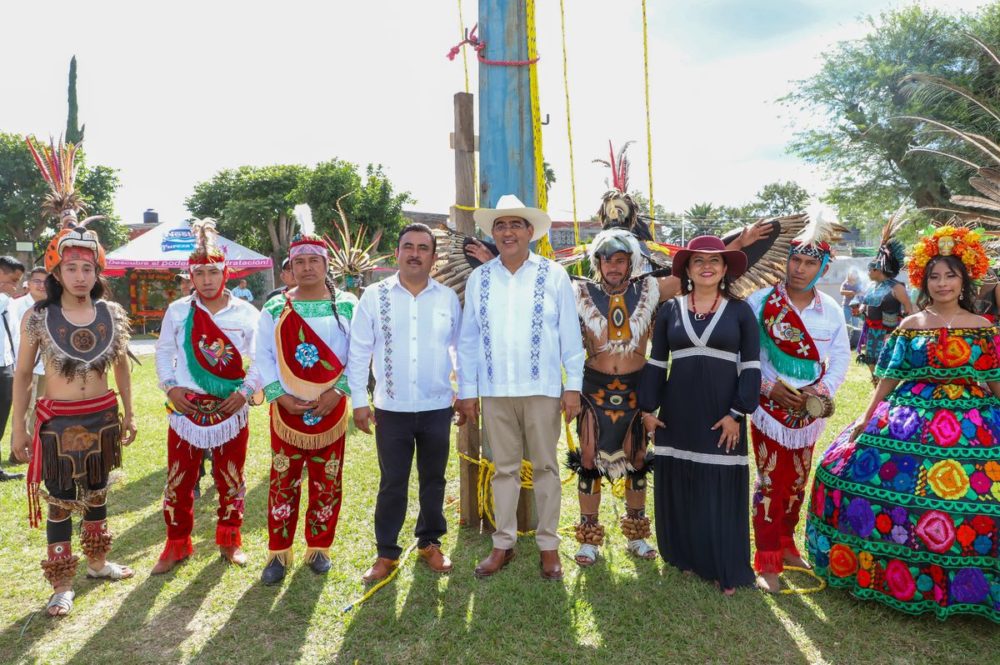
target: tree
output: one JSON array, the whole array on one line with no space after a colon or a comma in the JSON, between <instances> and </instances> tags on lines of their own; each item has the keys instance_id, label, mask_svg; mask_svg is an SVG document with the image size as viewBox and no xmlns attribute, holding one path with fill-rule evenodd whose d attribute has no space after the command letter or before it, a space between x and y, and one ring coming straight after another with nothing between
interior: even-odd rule
<instances>
[{"instance_id":1,"label":"tree","mask_svg":"<svg viewBox=\"0 0 1000 665\"><path fill-rule=\"evenodd\" d=\"M22 137L16 134L0 133L0 244L7 251L13 250L15 242L31 241L35 243L35 255L40 254L58 225L58 220L41 217L40 209L48 188L38 171ZM114 195L119 186L118 170L105 166L88 166L81 155L77 156L79 168L75 186L82 195L87 206L87 215L105 215L107 219L90 223L89 227L97 231L106 249L111 250L124 243L128 234L118 221L114 208Z\"/></svg>"},{"instance_id":2,"label":"tree","mask_svg":"<svg viewBox=\"0 0 1000 665\"><path fill-rule=\"evenodd\" d=\"M867 18L872 31L862 39L842 42L823 55L823 68L812 78L796 82L796 89L781 101L810 110L810 118L823 118L817 124L798 132L789 150L811 162L823 165L835 177L835 183L823 200L837 207L842 220L856 227L881 225L887 214L908 199L920 207L936 207L946 203L951 195L968 191L964 170L953 162L910 153L915 125L902 116L926 116L967 127L976 120L951 101L932 96L913 94L918 86L910 76L917 73L944 77L974 87L996 84L975 78L981 56L962 34L963 30L976 34L988 44L1000 42L1000 23L995 5L976 16L952 16L914 6Z\"/></svg>"},{"instance_id":3,"label":"tree","mask_svg":"<svg viewBox=\"0 0 1000 665\"><path fill-rule=\"evenodd\" d=\"M69 143L77 144L83 141L85 126L79 127L77 93L76 89L77 75L77 63L75 55L71 58L69 73L68 96L68 108L67 125L65 133L65 140Z\"/></svg>"},{"instance_id":4,"label":"tree","mask_svg":"<svg viewBox=\"0 0 1000 665\"><path fill-rule=\"evenodd\" d=\"M306 202L311 206L317 232L329 234L339 217L336 207L337 199L350 193L340 204L352 226L363 224L392 237L405 225L401 206L412 200L408 193L396 193L381 166L367 165L363 181L355 164L334 159L311 168L301 165L246 166L220 171L210 180L196 184L193 193L185 202L189 212L198 217L212 217L218 220L221 235L238 239L240 243L273 259L276 272L287 253L291 238L299 229L292 212L295 205Z\"/></svg>"},{"instance_id":5,"label":"tree","mask_svg":"<svg viewBox=\"0 0 1000 665\"><path fill-rule=\"evenodd\" d=\"M547 161L543 161L543 171L546 193L550 191L551 186L557 182L556 176L554 170Z\"/></svg>"},{"instance_id":6,"label":"tree","mask_svg":"<svg viewBox=\"0 0 1000 665\"><path fill-rule=\"evenodd\" d=\"M692 232L694 236L713 234L717 231L721 221L718 217L720 210L710 203L699 203L691 206L688 210L683 213L684 217L692 224L694 228Z\"/></svg>"},{"instance_id":7,"label":"tree","mask_svg":"<svg viewBox=\"0 0 1000 665\"><path fill-rule=\"evenodd\" d=\"M806 190L793 181L768 183L756 195L756 200L747 205L749 216L757 217L765 217L789 215L801 212L808 206L811 196Z\"/></svg>"}]
</instances>

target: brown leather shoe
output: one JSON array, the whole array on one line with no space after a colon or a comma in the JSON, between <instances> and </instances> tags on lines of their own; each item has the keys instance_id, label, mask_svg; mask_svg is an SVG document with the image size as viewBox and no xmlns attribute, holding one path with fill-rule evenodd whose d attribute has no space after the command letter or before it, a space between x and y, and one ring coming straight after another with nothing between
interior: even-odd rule
<instances>
[{"instance_id":1,"label":"brown leather shoe","mask_svg":"<svg viewBox=\"0 0 1000 665\"><path fill-rule=\"evenodd\" d=\"M233 546L231 547L220 547L220 556L226 561L231 564L243 567L247 566L248 559L247 555L243 552L239 546Z\"/></svg>"},{"instance_id":2,"label":"brown leather shoe","mask_svg":"<svg viewBox=\"0 0 1000 665\"><path fill-rule=\"evenodd\" d=\"M490 554L477 565L474 572L475 576L479 578L483 578L491 576L498 572L515 558L515 551L512 549L506 549L493 548Z\"/></svg>"},{"instance_id":3,"label":"brown leather shoe","mask_svg":"<svg viewBox=\"0 0 1000 665\"><path fill-rule=\"evenodd\" d=\"M563 572L559 556L558 550L542 550L540 553L540 565L542 578L548 580L561 580L563 577Z\"/></svg>"},{"instance_id":4,"label":"brown leather shoe","mask_svg":"<svg viewBox=\"0 0 1000 665\"><path fill-rule=\"evenodd\" d=\"M452 569L452 563L450 559L441 552L439 545L431 543L427 547L418 549L420 555L431 570L435 572L444 574L449 573Z\"/></svg>"},{"instance_id":5,"label":"brown leather shoe","mask_svg":"<svg viewBox=\"0 0 1000 665\"><path fill-rule=\"evenodd\" d=\"M395 560L383 557L378 557L375 562L364 574L362 578L364 583L368 584L380 581L386 578L398 565L398 560Z\"/></svg>"}]
</instances>

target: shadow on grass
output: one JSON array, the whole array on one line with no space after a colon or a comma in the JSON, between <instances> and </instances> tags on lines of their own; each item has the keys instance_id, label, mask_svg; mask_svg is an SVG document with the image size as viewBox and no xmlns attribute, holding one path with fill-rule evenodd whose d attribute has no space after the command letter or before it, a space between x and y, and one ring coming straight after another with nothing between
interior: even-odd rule
<instances>
[{"instance_id":1,"label":"shadow on grass","mask_svg":"<svg viewBox=\"0 0 1000 665\"><path fill-rule=\"evenodd\" d=\"M280 662L295 662L308 656L306 639L314 609L324 587L324 578L314 574L307 565L298 564L281 587L268 587L257 581L238 598L233 599L233 609L226 623L218 629L193 658L198 663L259 662L267 658L264 649L273 654L280 654ZM260 571L251 569L247 573L259 575ZM168 659L175 662L179 659Z\"/></svg>"},{"instance_id":2,"label":"shadow on grass","mask_svg":"<svg viewBox=\"0 0 1000 665\"><path fill-rule=\"evenodd\" d=\"M353 610L338 656L340 662L466 662L487 653L494 662L560 662L577 647L571 620L571 601L564 583L540 579L538 550L532 538L521 538L516 546L517 558L494 577L480 580L473 575L474 566L492 549L491 537L462 529L450 554L455 567L447 577L433 573L413 554L397 578L362 605ZM402 606L397 609L399 593L406 593Z\"/></svg>"}]
</instances>

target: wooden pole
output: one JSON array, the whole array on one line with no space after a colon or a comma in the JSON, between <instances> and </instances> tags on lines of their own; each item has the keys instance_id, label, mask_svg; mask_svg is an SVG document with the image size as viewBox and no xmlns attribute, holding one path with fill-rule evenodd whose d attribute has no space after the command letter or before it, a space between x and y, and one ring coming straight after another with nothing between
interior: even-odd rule
<instances>
[{"instance_id":1,"label":"wooden pole","mask_svg":"<svg viewBox=\"0 0 1000 665\"><path fill-rule=\"evenodd\" d=\"M491 65L481 62L479 67L480 203L482 207L493 207L501 195L514 194L528 206L538 206L538 193L536 183L534 150L528 67ZM496 61L528 61L525 0L479 0L479 36L486 45L483 53L484 59ZM518 511L518 530L527 531L536 528L532 493L522 489Z\"/></svg>"},{"instance_id":2,"label":"wooden pole","mask_svg":"<svg viewBox=\"0 0 1000 665\"><path fill-rule=\"evenodd\" d=\"M474 235L475 229L471 208L475 207L475 145L473 103L473 94L461 92L454 95L454 111L455 125L453 139L455 160L456 204L450 211L457 231L469 235ZM460 459L460 525L479 530L481 526L478 498L479 466ZM459 428L457 440L458 451L474 459L478 459L480 455L480 439L478 427L466 424Z\"/></svg>"}]
</instances>

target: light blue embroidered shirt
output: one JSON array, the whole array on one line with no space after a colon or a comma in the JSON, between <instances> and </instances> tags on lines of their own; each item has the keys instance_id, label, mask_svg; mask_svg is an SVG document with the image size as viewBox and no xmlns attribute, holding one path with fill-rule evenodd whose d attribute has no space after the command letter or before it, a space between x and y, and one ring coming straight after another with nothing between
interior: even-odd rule
<instances>
[{"instance_id":1,"label":"light blue embroidered shirt","mask_svg":"<svg viewBox=\"0 0 1000 665\"><path fill-rule=\"evenodd\" d=\"M387 411L415 412L449 408L455 397L450 377L455 363L455 352L461 320L461 309L457 295L452 289L430 278L424 289L414 296L399 282L398 273L365 289L355 310L351 326L348 375L355 408L365 405L370 365L375 379L374 406Z\"/></svg>"},{"instance_id":2,"label":"light blue embroidered shirt","mask_svg":"<svg viewBox=\"0 0 1000 665\"><path fill-rule=\"evenodd\" d=\"M573 289L566 270L557 263L530 252L528 258L513 274L496 257L472 272L465 288L465 303L458 349L459 398L488 397L561 396L565 369L565 390L581 391L585 356Z\"/></svg>"}]
</instances>

